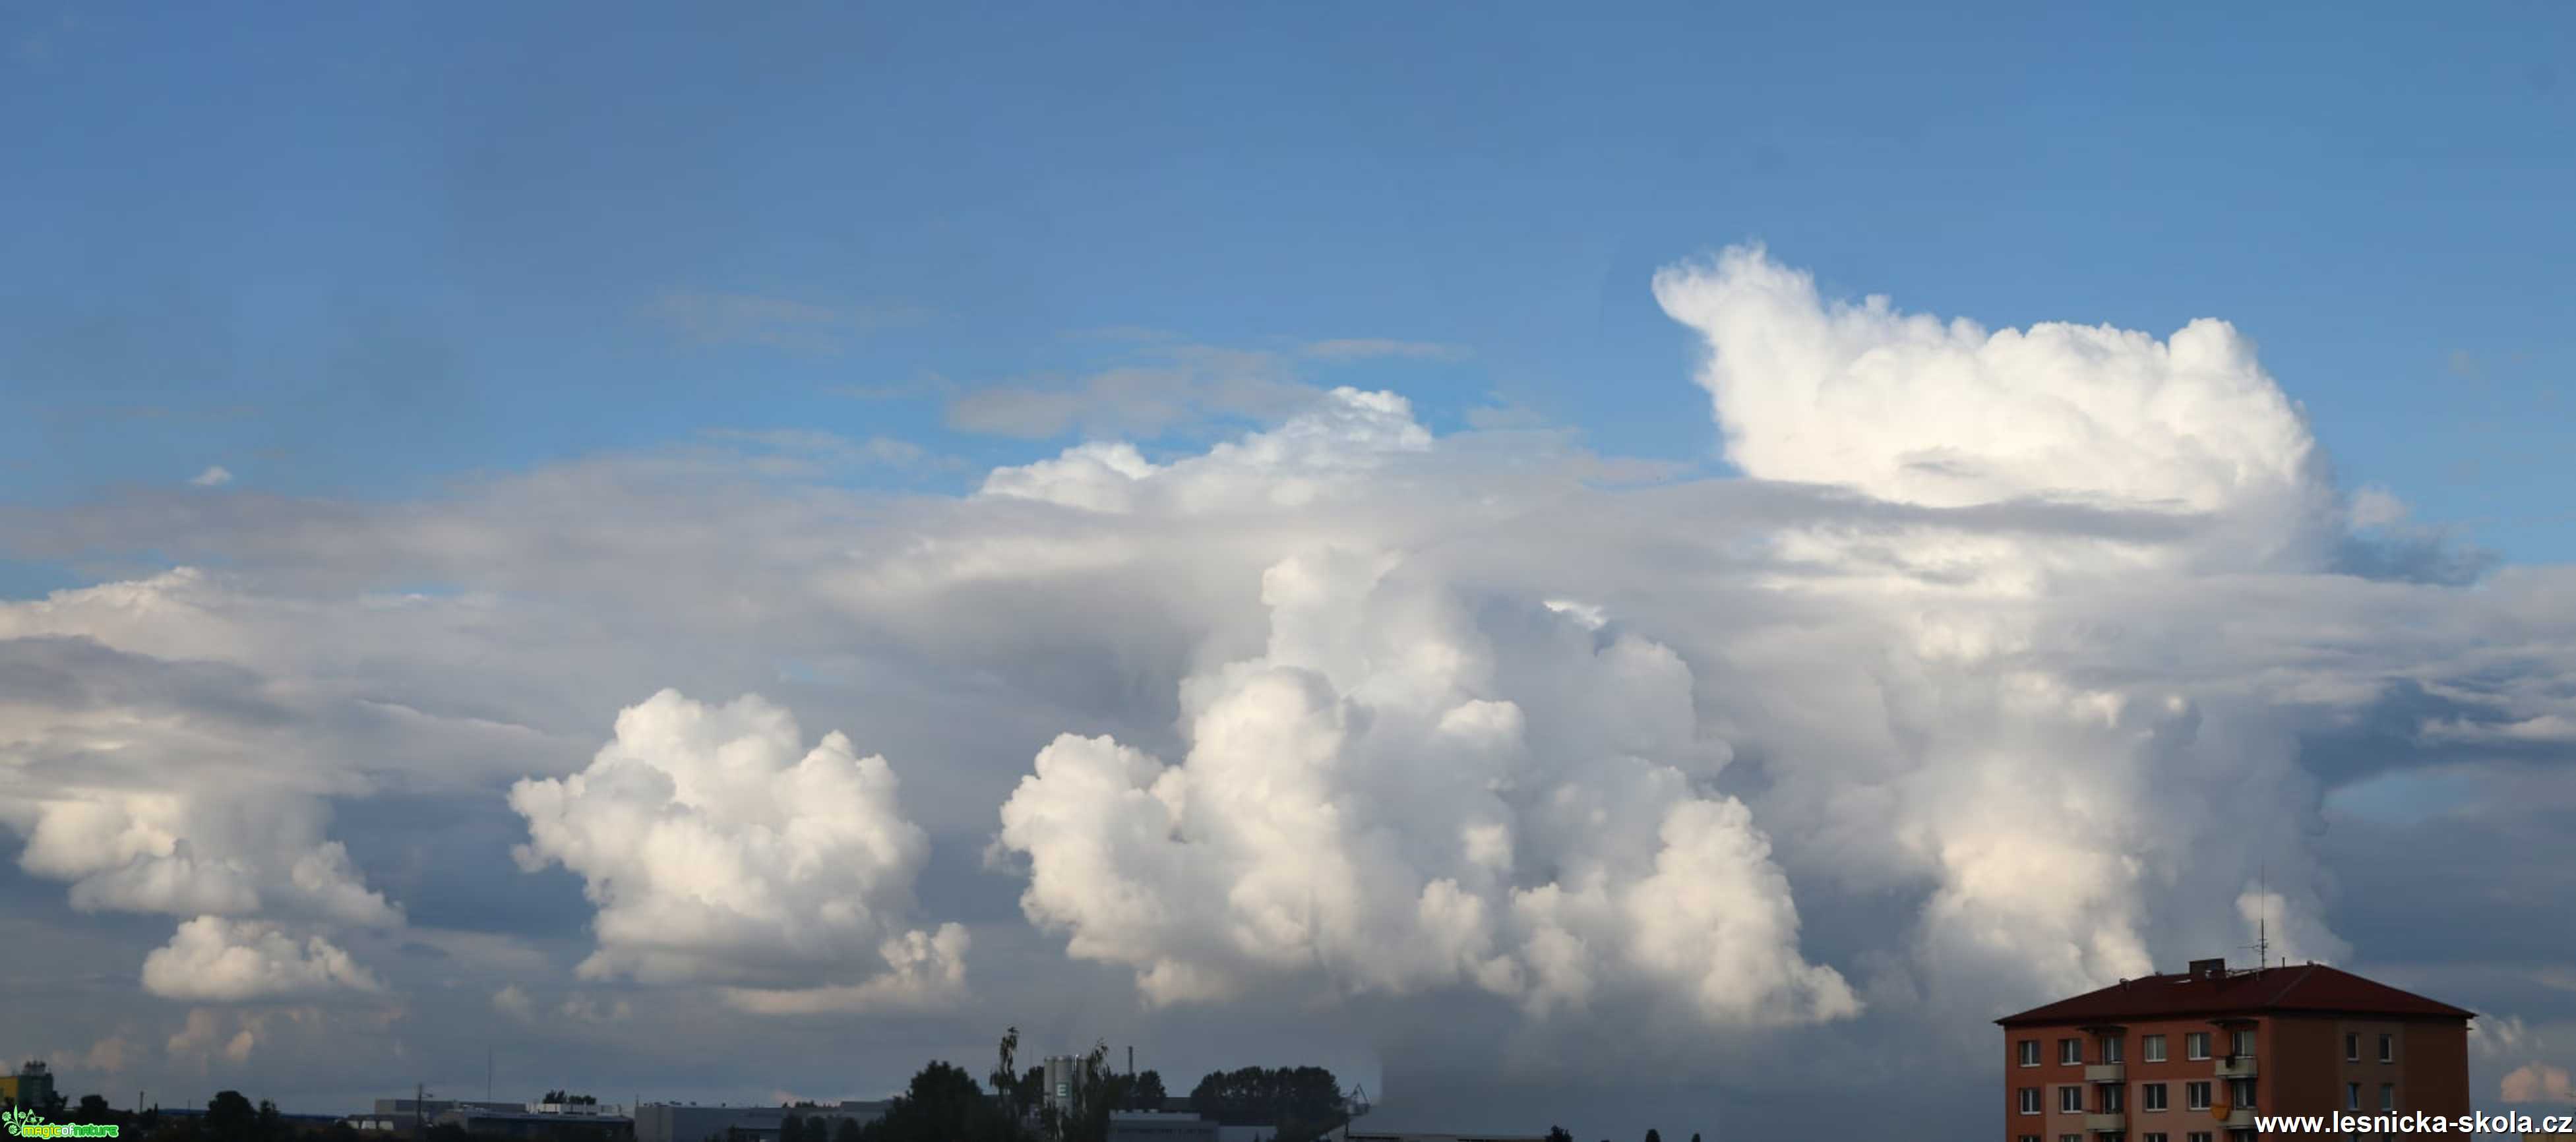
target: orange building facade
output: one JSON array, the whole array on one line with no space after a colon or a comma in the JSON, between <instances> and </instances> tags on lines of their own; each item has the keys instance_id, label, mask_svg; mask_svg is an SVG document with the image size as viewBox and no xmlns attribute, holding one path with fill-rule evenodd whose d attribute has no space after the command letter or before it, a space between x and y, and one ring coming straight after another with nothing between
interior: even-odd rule
<instances>
[{"instance_id":1,"label":"orange building facade","mask_svg":"<svg viewBox=\"0 0 2576 1142\"><path fill-rule=\"evenodd\" d=\"M2466 1032L2474 1013L2319 964L2228 970L2223 960L2201 960L2182 973L2131 980L2004 1018L2004 1142L2251 1142L2257 1115L2406 1114L2416 1111L2453 1117L2470 1111Z\"/></svg>"}]
</instances>

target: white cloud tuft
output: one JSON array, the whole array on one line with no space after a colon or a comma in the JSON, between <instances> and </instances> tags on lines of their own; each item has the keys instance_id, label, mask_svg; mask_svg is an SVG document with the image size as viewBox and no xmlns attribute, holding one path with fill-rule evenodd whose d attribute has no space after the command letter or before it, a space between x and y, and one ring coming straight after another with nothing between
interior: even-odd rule
<instances>
[{"instance_id":1,"label":"white cloud tuft","mask_svg":"<svg viewBox=\"0 0 2576 1142\"><path fill-rule=\"evenodd\" d=\"M516 984L509 984L496 991L491 1000L494 1010L523 1022L532 1020L534 1012L533 1003L526 991Z\"/></svg>"},{"instance_id":2,"label":"white cloud tuft","mask_svg":"<svg viewBox=\"0 0 2576 1142\"><path fill-rule=\"evenodd\" d=\"M204 1002L233 1002L344 991L376 992L383 988L376 978L341 949L318 935L299 941L274 924L202 916L181 924L168 944L147 956L141 973L144 990L163 998Z\"/></svg>"},{"instance_id":3,"label":"white cloud tuft","mask_svg":"<svg viewBox=\"0 0 2576 1142\"><path fill-rule=\"evenodd\" d=\"M785 987L835 982L859 958L912 938L899 924L912 905L912 882L927 854L927 836L899 813L896 775L881 757L857 755L848 737L833 731L808 751L791 714L753 694L714 708L666 689L617 716L615 737L583 771L561 780L522 780L508 800L527 821L531 838L516 854L530 872L558 862L584 878L596 912L597 949L578 969L584 979L624 975L652 983L700 982ZM889 979L944 986L955 963L930 967L907 960L889 964ZM962 929L953 938L923 937L935 954L963 954Z\"/></svg>"},{"instance_id":4,"label":"white cloud tuft","mask_svg":"<svg viewBox=\"0 0 2576 1142\"><path fill-rule=\"evenodd\" d=\"M983 486L983 495L1038 500L1100 512L1130 512L1153 507L1188 514L1309 508L1322 500L1357 494L1395 458L1429 449L1432 436L1413 419L1410 402L1390 392L1367 392L1345 387L1330 391L1319 404L1270 430L1255 432L1164 468L1147 462L1131 444L1093 442L1069 448L1056 459L993 470Z\"/></svg>"},{"instance_id":5,"label":"white cloud tuft","mask_svg":"<svg viewBox=\"0 0 2576 1142\"><path fill-rule=\"evenodd\" d=\"M2500 1098L2509 1103L2565 1103L2576 1098L2576 1084L2572 1084L2569 1070L2534 1060L2504 1075L2500 1084Z\"/></svg>"},{"instance_id":6,"label":"white cloud tuft","mask_svg":"<svg viewBox=\"0 0 2576 1142\"><path fill-rule=\"evenodd\" d=\"M934 932L913 930L884 941L878 950L887 967L886 973L859 984L787 989L726 988L726 999L741 1009L759 1014L803 1014L933 1008L966 998L965 958L971 941L964 926L945 922Z\"/></svg>"},{"instance_id":7,"label":"white cloud tuft","mask_svg":"<svg viewBox=\"0 0 2576 1142\"><path fill-rule=\"evenodd\" d=\"M191 486L202 487L216 487L230 483L234 478L232 473L220 466L209 466L187 481Z\"/></svg>"}]
</instances>

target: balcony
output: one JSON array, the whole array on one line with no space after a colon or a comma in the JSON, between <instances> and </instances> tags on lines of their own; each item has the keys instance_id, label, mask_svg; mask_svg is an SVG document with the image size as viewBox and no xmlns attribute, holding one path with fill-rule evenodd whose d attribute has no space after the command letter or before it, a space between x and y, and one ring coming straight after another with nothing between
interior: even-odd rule
<instances>
[{"instance_id":1,"label":"balcony","mask_svg":"<svg viewBox=\"0 0 2576 1142\"><path fill-rule=\"evenodd\" d=\"M2218 1057L2215 1067L2215 1076L2220 1079L2254 1078L2257 1073L2256 1056L2249 1054L2237 1054Z\"/></svg>"},{"instance_id":2,"label":"balcony","mask_svg":"<svg viewBox=\"0 0 2576 1142\"><path fill-rule=\"evenodd\" d=\"M2229 1130L2252 1129L2255 1125L2255 1107L2235 1107L2223 1118L2218 1120L2222 1127Z\"/></svg>"},{"instance_id":3,"label":"balcony","mask_svg":"<svg viewBox=\"0 0 2576 1142\"><path fill-rule=\"evenodd\" d=\"M2118 1062L2088 1064L2085 1069L2085 1080L2090 1083L2115 1083L2122 1082L2124 1078L2123 1064Z\"/></svg>"},{"instance_id":4,"label":"balcony","mask_svg":"<svg viewBox=\"0 0 2576 1142\"><path fill-rule=\"evenodd\" d=\"M2101 1133L2116 1133L2125 1131L2125 1115L2119 1112L2098 1113L2085 1114L2085 1128L2088 1132Z\"/></svg>"}]
</instances>

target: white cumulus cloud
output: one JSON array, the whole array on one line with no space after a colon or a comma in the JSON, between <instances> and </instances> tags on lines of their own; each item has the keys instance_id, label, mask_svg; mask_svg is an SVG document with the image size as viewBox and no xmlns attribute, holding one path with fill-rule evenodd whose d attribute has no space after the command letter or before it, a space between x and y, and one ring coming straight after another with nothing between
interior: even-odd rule
<instances>
[{"instance_id":1,"label":"white cumulus cloud","mask_svg":"<svg viewBox=\"0 0 2576 1142\"><path fill-rule=\"evenodd\" d=\"M2569 1070L2534 1060L2504 1075L2500 1084L2500 1096L2504 1101L2514 1103L2565 1103L2576 1098L2576 1085L2572 1085Z\"/></svg>"},{"instance_id":2,"label":"white cumulus cloud","mask_svg":"<svg viewBox=\"0 0 2576 1142\"><path fill-rule=\"evenodd\" d=\"M204 1002L233 1002L344 991L375 992L383 989L377 978L338 947L317 934L300 940L274 924L202 916L181 924L170 942L145 958L141 980L146 991L163 998Z\"/></svg>"},{"instance_id":3,"label":"white cumulus cloud","mask_svg":"<svg viewBox=\"0 0 2576 1142\"><path fill-rule=\"evenodd\" d=\"M583 978L627 976L649 983L712 983L771 989L843 985L853 964L892 960L878 977L941 986L962 969L966 933L953 927L926 935L903 927L928 844L924 832L901 816L895 773L882 757L860 755L837 730L807 749L791 713L753 694L713 707L667 689L618 715L614 737L583 771L562 779L524 780L512 787L508 803L526 819L530 839L516 854L530 872L556 862L584 878L595 913L596 950L578 968ZM917 937L927 951L920 956L888 954L889 943L910 948Z\"/></svg>"},{"instance_id":4,"label":"white cumulus cloud","mask_svg":"<svg viewBox=\"0 0 2576 1142\"><path fill-rule=\"evenodd\" d=\"M1854 1014L1857 1000L1835 971L1802 960L1789 888L1743 804L1704 788L1727 754L1698 730L1689 667L1663 645L1601 630L1530 601L1485 620L1438 586L1387 580L1388 560L1342 551L1284 560L1262 576L1272 620L1268 652L1196 675L1183 686L1190 753L1171 766L1107 738L1059 737L1003 808L1002 847L1026 855L1032 880L1023 904L1032 921L1069 933L1071 955L1133 966L1142 994L1158 1004L1230 998L1268 978L1308 979L1328 992L1397 994L1464 986L1507 997L1536 1014L1586 1007L1594 995L1679 995L1712 1021L1741 1024L1802 1022Z\"/></svg>"}]
</instances>

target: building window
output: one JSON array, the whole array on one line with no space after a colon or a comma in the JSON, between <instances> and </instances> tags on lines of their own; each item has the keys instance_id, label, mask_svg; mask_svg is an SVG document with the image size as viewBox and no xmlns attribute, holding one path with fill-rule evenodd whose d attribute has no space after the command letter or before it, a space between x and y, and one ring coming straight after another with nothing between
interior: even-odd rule
<instances>
[{"instance_id":1,"label":"building window","mask_svg":"<svg viewBox=\"0 0 2576 1142\"><path fill-rule=\"evenodd\" d=\"M2083 1087L2074 1085L2060 1087L2060 1113L2083 1113Z\"/></svg>"},{"instance_id":2,"label":"building window","mask_svg":"<svg viewBox=\"0 0 2576 1142\"><path fill-rule=\"evenodd\" d=\"M2142 1038L2142 1061L2153 1063L2166 1061L2166 1036L2162 1034L2150 1034Z\"/></svg>"},{"instance_id":3,"label":"building window","mask_svg":"<svg viewBox=\"0 0 2576 1142\"><path fill-rule=\"evenodd\" d=\"M2250 1078L2231 1079L2231 1105L2238 1108L2249 1109L2256 1107L2255 1080Z\"/></svg>"},{"instance_id":4,"label":"building window","mask_svg":"<svg viewBox=\"0 0 2576 1142\"><path fill-rule=\"evenodd\" d=\"M2354 1082L2347 1084L2346 1110L2356 1110L2360 1109L2361 1084Z\"/></svg>"},{"instance_id":5,"label":"building window","mask_svg":"<svg viewBox=\"0 0 2576 1142\"><path fill-rule=\"evenodd\" d=\"M2347 1062L2360 1062L2360 1035L2356 1033L2347 1033L2344 1037L2344 1057Z\"/></svg>"},{"instance_id":6,"label":"building window","mask_svg":"<svg viewBox=\"0 0 2576 1142\"><path fill-rule=\"evenodd\" d=\"M2042 1142L2042 1136L2030 1135L2018 1136L2017 1142Z\"/></svg>"},{"instance_id":7,"label":"building window","mask_svg":"<svg viewBox=\"0 0 2576 1142\"><path fill-rule=\"evenodd\" d=\"M2380 1087L2380 1110L2392 1112L2395 1110L2395 1085L2383 1083Z\"/></svg>"},{"instance_id":8,"label":"building window","mask_svg":"<svg viewBox=\"0 0 2576 1142\"><path fill-rule=\"evenodd\" d=\"M2040 1090L2036 1087L2025 1087L2019 1089L2019 1112L2028 1115L2036 1115L2042 1112L2042 1102Z\"/></svg>"},{"instance_id":9,"label":"building window","mask_svg":"<svg viewBox=\"0 0 2576 1142\"><path fill-rule=\"evenodd\" d=\"M2249 1056L2255 1054L2256 1034L2252 1029L2241 1029L2234 1032L2232 1053L2239 1056Z\"/></svg>"},{"instance_id":10,"label":"building window","mask_svg":"<svg viewBox=\"0 0 2576 1142\"><path fill-rule=\"evenodd\" d=\"M2395 1059L2395 1036L2391 1034L2380 1034L2378 1038L2379 1059L2380 1063L2393 1063Z\"/></svg>"},{"instance_id":11,"label":"building window","mask_svg":"<svg viewBox=\"0 0 2576 1142\"><path fill-rule=\"evenodd\" d=\"M2076 1038L2065 1038L2060 1040L2060 1063L2067 1065L2081 1064L2081 1040Z\"/></svg>"},{"instance_id":12,"label":"building window","mask_svg":"<svg viewBox=\"0 0 2576 1142\"><path fill-rule=\"evenodd\" d=\"M2038 1066L2041 1061L2041 1050L2039 1041L2034 1039L2025 1039L2017 1043L2019 1065L2026 1067Z\"/></svg>"},{"instance_id":13,"label":"building window","mask_svg":"<svg viewBox=\"0 0 2576 1142\"><path fill-rule=\"evenodd\" d=\"M2060 1142L2082 1142L2081 1136L2076 1134L2065 1134L2060 1136Z\"/></svg>"},{"instance_id":14,"label":"building window","mask_svg":"<svg viewBox=\"0 0 2576 1142\"><path fill-rule=\"evenodd\" d=\"M2143 1142L2167 1142L2168 1136L2163 1133L2157 1133L2151 1132L2143 1135Z\"/></svg>"},{"instance_id":15,"label":"building window","mask_svg":"<svg viewBox=\"0 0 2576 1142\"><path fill-rule=\"evenodd\" d=\"M2209 1032L2191 1032L2185 1034L2186 1044L2186 1058L2193 1060L2204 1060L2209 1058Z\"/></svg>"},{"instance_id":16,"label":"building window","mask_svg":"<svg viewBox=\"0 0 2576 1142\"><path fill-rule=\"evenodd\" d=\"M2212 1142L2212 1132L2189 1132L2187 1136L2187 1142Z\"/></svg>"},{"instance_id":17,"label":"building window","mask_svg":"<svg viewBox=\"0 0 2576 1142\"><path fill-rule=\"evenodd\" d=\"M2186 1082L2186 1108L2193 1110L2206 1110L2211 1106L2212 1096L2212 1083L2207 1081Z\"/></svg>"},{"instance_id":18,"label":"building window","mask_svg":"<svg viewBox=\"0 0 2576 1142\"><path fill-rule=\"evenodd\" d=\"M2168 1109L2167 1096L2167 1083L2149 1083L2142 1085L2142 1107L2145 1111L2156 1112Z\"/></svg>"},{"instance_id":19,"label":"building window","mask_svg":"<svg viewBox=\"0 0 2576 1142\"><path fill-rule=\"evenodd\" d=\"M2099 1040L2101 1057L2100 1061L2104 1063L2123 1063L2123 1040L2116 1036L2102 1036Z\"/></svg>"},{"instance_id":20,"label":"building window","mask_svg":"<svg viewBox=\"0 0 2576 1142\"><path fill-rule=\"evenodd\" d=\"M2100 1091L2098 1113L2112 1114L2121 1113L2124 1109L2124 1087L2117 1084L2100 1084Z\"/></svg>"}]
</instances>

